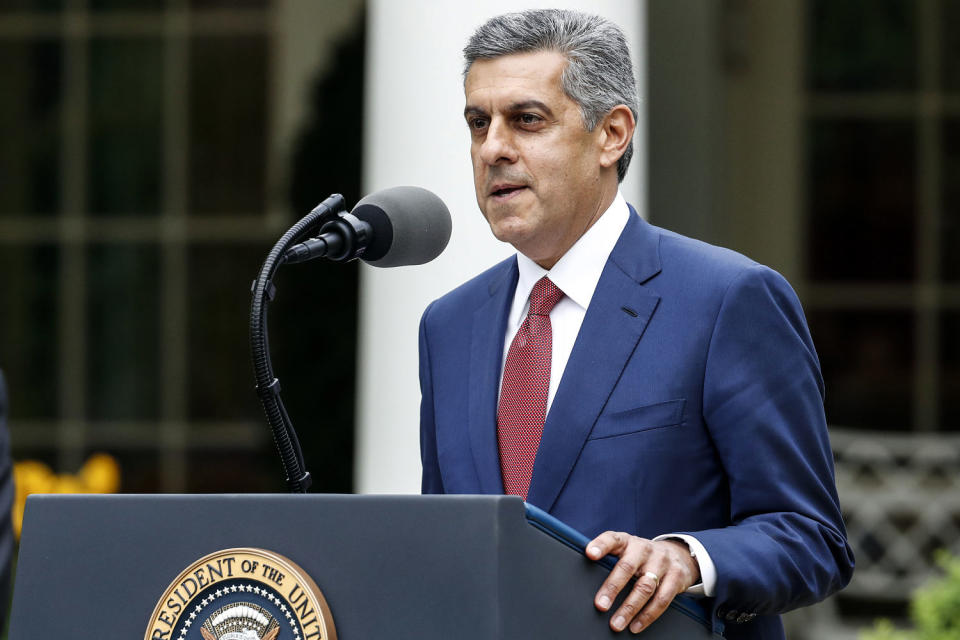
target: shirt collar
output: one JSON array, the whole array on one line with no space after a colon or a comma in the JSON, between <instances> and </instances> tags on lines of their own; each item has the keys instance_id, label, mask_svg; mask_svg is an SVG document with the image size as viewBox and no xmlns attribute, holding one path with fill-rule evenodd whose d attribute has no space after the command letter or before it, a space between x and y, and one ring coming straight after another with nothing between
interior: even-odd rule
<instances>
[{"instance_id":1,"label":"shirt collar","mask_svg":"<svg viewBox=\"0 0 960 640\"><path fill-rule=\"evenodd\" d=\"M519 323L527 308L526 302L535 283L546 274L564 292L566 296L583 309L587 309L608 258L627 223L630 214L628 206L619 190L614 200L603 214L558 261L549 272L522 254L517 254L519 275L510 320L511 326Z\"/></svg>"}]
</instances>

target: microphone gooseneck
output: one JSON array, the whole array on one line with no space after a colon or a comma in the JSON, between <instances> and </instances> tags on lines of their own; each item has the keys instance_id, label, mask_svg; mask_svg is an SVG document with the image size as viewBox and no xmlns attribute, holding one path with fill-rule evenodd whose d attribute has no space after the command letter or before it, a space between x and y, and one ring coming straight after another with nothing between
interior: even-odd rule
<instances>
[{"instance_id":1,"label":"microphone gooseneck","mask_svg":"<svg viewBox=\"0 0 960 640\"><path fill-rule=\"evenodd\" d=\"M267 328L267 307L276 296L275 275L281 265L322 257L341 262L360 258L375 266L385 267L422 264L435 258L443 251L450 237L451 223L449 212L443 202L429 191L416 187L393 187L370 195L360 201L351 213L346 213L343 196L337 194L331 195L289 229L273 246L252 285L252 299L250 315L250 345L257 391L282 461L288 488L293 493L305 493L311 484L311 475L306 470L301 447L292 423L280 397L280 385L272 366Z\"/></svg>"}]
</instances>

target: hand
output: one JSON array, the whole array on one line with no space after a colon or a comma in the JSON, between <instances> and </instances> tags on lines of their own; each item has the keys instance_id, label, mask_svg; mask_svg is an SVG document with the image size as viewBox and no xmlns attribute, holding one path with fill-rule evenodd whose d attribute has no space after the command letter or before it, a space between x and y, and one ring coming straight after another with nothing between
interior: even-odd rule
<instances>
[{"instance_id":1,"label":"hand","mask_svg":"<svg viewBox=\"0 0 960 640\"><path fill-rule=\"evenodd\" d=\"M691 555L687 545L679 540L652 541L622 532L606 531L587 544L586 556L595 561L610 553L620 558L595 596L595 606L602 611L608 611L619 594L632 578L638 577L632 589L611 618L610 625L614 631L621 631L629 625L631 632L638 633L658 618L666 609L675 596L700 581L699 565Z\"/></svg>"}]
</instances>

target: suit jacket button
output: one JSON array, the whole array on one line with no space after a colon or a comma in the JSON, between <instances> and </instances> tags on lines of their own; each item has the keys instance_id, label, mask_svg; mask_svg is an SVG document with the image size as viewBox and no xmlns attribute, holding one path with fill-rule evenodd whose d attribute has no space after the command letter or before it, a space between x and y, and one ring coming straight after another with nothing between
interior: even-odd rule
<instances>
[{"instance_id":1,"label":"suit jacket button","mask_svg":"<svg viewBox=\"0 0 960 640\"><path fill-rule=\"evenodd\" d=\"M734 622L738 621L738 617L741 616L739 612L735 610L729 610L725 615L725 620L729 622Z\"/></svg>"}]
</instances>

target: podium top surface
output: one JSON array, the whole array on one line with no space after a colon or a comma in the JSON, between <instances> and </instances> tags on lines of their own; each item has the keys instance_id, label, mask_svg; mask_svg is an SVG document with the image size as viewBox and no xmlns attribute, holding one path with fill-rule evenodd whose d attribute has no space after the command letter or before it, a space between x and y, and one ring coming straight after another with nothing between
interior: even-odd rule
<instances>
[{"instance_id":1,"label":"podium top surface","mask_svg":"<svg viewBox=\"0 0 960 640\"><path fill-rule=\"evenodd\" d=\"M541 517L538 528L530 525L520 498L501 496L325 495L220 494L216 495L34 495L27 501L11 618L10 639L74 636L82 627L108 637L144 638L151 612L173 580L196 560L218 550L246 547L269 550L290 559L311 576L326 597L340 638L458 638L464 640L514 637L595 638L620 637L609 629L607 617L592 606L593 597L609 569L586 558L566 527ZM700 606L683 598L643 634L646 638L713 639Z\"/></svg>"}]
</instances>

